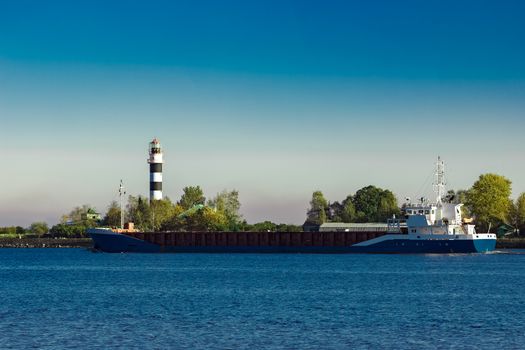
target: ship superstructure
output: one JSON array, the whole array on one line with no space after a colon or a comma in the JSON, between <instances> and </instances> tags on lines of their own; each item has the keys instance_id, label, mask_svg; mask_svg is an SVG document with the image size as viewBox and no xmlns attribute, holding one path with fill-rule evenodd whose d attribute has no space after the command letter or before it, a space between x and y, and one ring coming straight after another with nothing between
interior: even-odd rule
<instances>
[{"instance_id":1,"label":"ship superstructure","mask_svg":"<svg viewBox=\"0 0 525 350\"><path fill-rule=\"evenodd\" d=\"M456 204L444 199L445 193L445 183L444 162L439 156L436 166L434 189L436 193L436 199L434 203L429 202L426 198L421 198L417 204L408 203L404 208L405 220L395 218L388 220L388 230L390 234L370 241L366 241L359 244L370 248L382 246L387 250L403 252L420 252L439 253L454 252L458 253L467 252L487 252L495 249L497 235L489 233L477 233L473 224L468 220L464 220L462 216L462 203ZM401 234L401 226L406 227L406 235ZM404 226L401 222L406 221Z\"/></svg>"},{"instance_id":2,"label":"ship superstructure","mask_svg":"<svg viewBox=\"0 0 525 350\"><path fill-rule=\"evenodd\" d=\"M409 233L414 234L437 235L457 235L461 234L472 235L476 233L475 226L463 220L462 213L462 203L455 204L448 200L444 200L445 190L444 161L438 156L435 175L436 181L434 185L436 195L436 199L434 203L428 202L425 198L421 198L419 203L415 204L408 204L404 209L409 230Z\"/></svg>"}]
</instances>

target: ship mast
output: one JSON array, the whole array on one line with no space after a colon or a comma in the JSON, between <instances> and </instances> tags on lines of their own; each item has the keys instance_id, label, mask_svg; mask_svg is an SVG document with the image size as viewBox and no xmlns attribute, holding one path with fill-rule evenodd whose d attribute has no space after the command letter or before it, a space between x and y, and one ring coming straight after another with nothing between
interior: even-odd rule
<instances>
[{"instance_id":1,"label":"ship mast","mask_svg":"<svg viewBox=\"0 0 525 350\"><path fill-rule=\"evenodd\" d=\"M124 227L124 220L123 211L122 198L126 193L124 189L123 182L121 178L119 188L119 194L120 212L120 228L123 229Z\"/></svg>"},{"instance_id":2,"label":"ship mast","mask_svg":"<svg viewBox=\"0 0 525 350\"><path fill-rule=\"evenodd\" d=\"M435 180L434 189L437 195L436 202L438 205L442 204L442 200L445 194L445 184L444 163L438 155L438 159L436 165Z\"/></svg>"},{"instance_id":3,"label":"ship mast","mask_svg":"<svg viewBox=\"0 0 525 350\"><path fill-rule=\"evenodd\" d=\"M436 199L436 220L440 222L443 218L443 202L442 202L445 192L445 182L444 167L444 163L438 155L438 159L436 165L435 179L434 188L437 198Z\"/></svg>"}]
</instances>

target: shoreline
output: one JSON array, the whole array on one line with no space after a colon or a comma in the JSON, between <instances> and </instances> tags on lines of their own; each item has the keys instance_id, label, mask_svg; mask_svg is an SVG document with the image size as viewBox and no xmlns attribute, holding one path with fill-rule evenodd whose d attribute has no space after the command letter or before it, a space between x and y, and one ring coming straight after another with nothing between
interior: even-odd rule
<instances>
[{"instance_id":1,"label":"shoreline","mask_svg":"<svg viewBox=\"0 0 525 350\"><path fill-rule=\"evenodd\" d=\"M93 244L91 238L0 238L0 248L91 248ZM502 238L497 240L496 249L525 249L525 239L509 238Z\"/></svg>"},{"instance_id":2,"label":"shoreline","mask_svg":"<svg viewBox=\"0 0 525 350\"><path fill-rule=\"evenodd\" d=\"M0 238L0 248L88 248L92 247L92 242L91 238Z\"/></svg>"}]
</instances>

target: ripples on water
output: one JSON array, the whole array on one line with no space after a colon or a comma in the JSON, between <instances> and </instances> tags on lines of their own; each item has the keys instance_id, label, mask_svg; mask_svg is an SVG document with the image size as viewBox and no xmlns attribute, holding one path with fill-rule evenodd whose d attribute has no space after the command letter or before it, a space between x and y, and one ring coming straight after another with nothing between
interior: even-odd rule
<instances>
[{"instance_id":1,"label":"ripples on water","mask_svg":"<svg viewBox=\"0 0 525 350\"><path fill-rule=\"evenodd\" d=\"M130 348L253 349L264 348L287 349L369 349L432 349L523 348L525 344L524 328L525 294L525 257L521 254L453 255L354 255L158 254L99 254L80 249L0 249L0 348Z\"/></svg>"}]
</instances>

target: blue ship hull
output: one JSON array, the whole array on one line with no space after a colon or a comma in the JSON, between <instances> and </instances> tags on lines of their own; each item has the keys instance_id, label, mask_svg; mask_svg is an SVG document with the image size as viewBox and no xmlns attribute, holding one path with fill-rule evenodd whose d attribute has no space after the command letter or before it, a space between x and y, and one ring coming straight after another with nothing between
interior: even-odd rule
<instances>
[{"instance_id":1,"label":"blue ship hull","mask_svg":"<svg viewBox=\"0 0 525 350\"><path fill-rule=\"evenodd\" d=\"M235 245L195 246L180 246L160 245L110 231L95 230L88 232L94 243L94 249L106 252L117 253L123 252L146 253L272 253L319 253L326 254L349 253L406 254L439 254L462 253L481 253L495 250L496 239L478 239L474 240L460 239L415 240L399 238L402 235L392 235L398 237L367 245L357 244L346 246L272 246L268 245L254 246Z\"/></svg>"}]
</instances>

